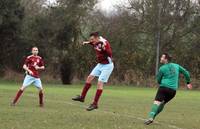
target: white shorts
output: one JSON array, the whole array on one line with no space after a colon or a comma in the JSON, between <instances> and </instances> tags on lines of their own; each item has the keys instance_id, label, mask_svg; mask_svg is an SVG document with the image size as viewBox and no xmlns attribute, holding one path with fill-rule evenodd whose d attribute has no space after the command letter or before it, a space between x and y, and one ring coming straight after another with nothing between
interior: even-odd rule
<instances>
[{"instance_id":1,"label":"white shorts","mask_svg":"<svg viewBox=\"0 0 200 129\"><path fill-rule=\"evenodd\" d=\"M94 68L90 74L90 75L94 76L99 77L98 80L99 81L106 83L107 83L108 80L114 68L114 64L112 63L106 64L102 64L98 63L95 68Z\"/></svg>"},{"instance_id":2,"label":"white shorts","mask_svg":"<svg viewBox=\"0 0 200 129\"><path fill-rule=\"evenodd\" d=\"M40 78L36 78L29 75L26 75L23 82L23 87L27 87L32 84L37 87L37 88L42 89L42 84Z\"/></svg>"}]
</instances>

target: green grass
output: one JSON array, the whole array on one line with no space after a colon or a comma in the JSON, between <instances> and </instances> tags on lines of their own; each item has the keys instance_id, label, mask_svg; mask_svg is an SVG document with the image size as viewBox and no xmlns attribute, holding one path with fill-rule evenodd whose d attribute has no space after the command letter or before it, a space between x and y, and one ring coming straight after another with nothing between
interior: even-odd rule
<instances>
[{"instance_id":1,"label":"green grass","mask_svg":"<svg viewBox=\"0 0 200 129\"><path fill-rule=\"evenodd\" d=\"M33 86L28 88L23 95L16 107L10 107L10 103L16 92L20 84L2 82L0 85L0 129L173 129L177 129L177 127L184 129L200 129L200 95L199 91L189 91L179 90L174 100L168 104L163 111L157 118L155 123L149 126L145 126L142 119L146 117L149 111L157 89L145 88L137 88L122 86L106 86L100 101L100 109L88 113L85 109L92 101L96 87L94 87L90 90L85 103L72 102L71 97L80 93L82 86L75 85L71 86L53 85L44 85L45 91L45 108L38 108L38 97L37 90Z\"/></svg>"}]
</instances>

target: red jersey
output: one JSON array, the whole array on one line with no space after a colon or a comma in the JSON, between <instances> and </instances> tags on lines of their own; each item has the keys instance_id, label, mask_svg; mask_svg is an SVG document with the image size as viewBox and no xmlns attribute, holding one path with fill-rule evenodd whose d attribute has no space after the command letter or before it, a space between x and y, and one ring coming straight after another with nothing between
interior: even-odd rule
<instances>
[{"instance_id":1,"label":"red jersey","mask_svg":"<svg viewBox=\"0 0 200 129\"><path fill-rule=\"evenodd\" d=\"M107 40L101 37L100 38L100 42L99 42L94 45L93 43L92 45L96 52L96 56L98 63L104 64L108 64L112 62L112 52L110 44ZM105 48L105 50L103 49L102 48L103 45Z\"/></svg>"},{"instance_id":2,"label":"red jersey","mask_svg":"<svg viewBox=\"0 0 200 129\"><path fill-rule=\"evenodd\" d=\"M36 78L39 78L39 74L38 70L35 69L35 67L36 65L40 67L43 66L44 66L44 62L42 58L39 56L37 56L31 55L27 57L24 64L28 67L28 69L32 71L33 73L33 75L30 75Z\"/></svg>"}]
</instances>

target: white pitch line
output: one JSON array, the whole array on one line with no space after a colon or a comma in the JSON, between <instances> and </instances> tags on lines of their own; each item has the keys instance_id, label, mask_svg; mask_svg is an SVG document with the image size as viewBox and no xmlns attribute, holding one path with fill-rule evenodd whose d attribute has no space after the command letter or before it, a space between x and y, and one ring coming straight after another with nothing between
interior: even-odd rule
<instances>
[{"instance_id":1,"label":"white pitch line","mask_svg":"<svg viewBox=\"0 0 200 129\"><path fill-rule=\"evenodd\" d=\"M132 115L125 114L125 115L114 113L109 111L101 110L97 109L99 110L95 110L98 112L107 113L112 115L122 117L120 116L136 119L141 121L145 121L147 119L140 117L136 117ZM45 100L52 101L52 102L56 102L63 103L63 102L69 105L77 106L80 107L87 108L87 106L85 105L81 105L73 103L68 101L54 100L49 100L45 98ZM156 121L153 122L155 123L165 125L166 125L170 128L175 129L187 129L185 128L181 128L174 125L161 123ZM37 98L37 97L31 94L32 95L28 94L30 95L26 95L32 97Z\"/></svg>"}]
</instances>

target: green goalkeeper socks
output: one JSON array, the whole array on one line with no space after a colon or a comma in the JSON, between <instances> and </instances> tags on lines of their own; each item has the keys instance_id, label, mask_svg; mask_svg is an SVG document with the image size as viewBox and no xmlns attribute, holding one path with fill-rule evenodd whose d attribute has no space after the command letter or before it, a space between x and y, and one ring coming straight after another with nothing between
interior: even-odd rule
<instances>
[{"instance_id":1,"label":"green goalkeeper socks","mask_svg":"<svg viewBox=\"0 0 200 129\"><path fill-rule=\"evenodd\" d=\"M153 118L154 119L157 114L157 113L159 109L159 105L155 104L153 104L151 110L151 112L149 114L149 118Z\"/></svg>"},{"instance_id":2,"label":"green goalkeeper socks","mask_svg":"<svg viewBox=\"0 0 200 129\"><path fill-rule=\"evenodd\" d=\"M157 115L161 112L162 112L163 109L165 105L166 104L162 103L159 105L159 107L158 111L156 115Z\"/></svg>"},{"instance_id":3,"label":"green goalkeeper socks","mask_svg":"<svg viewBox=\"0 0 200 129\"><path fill-rule=\"evenodd\" d=\"M154 119L163 109L165 104L163 103L159 104L161 105L153 104L152 107L151 112L149 114L149 118L153 118Z\"/></svg>"}]
</instances>

